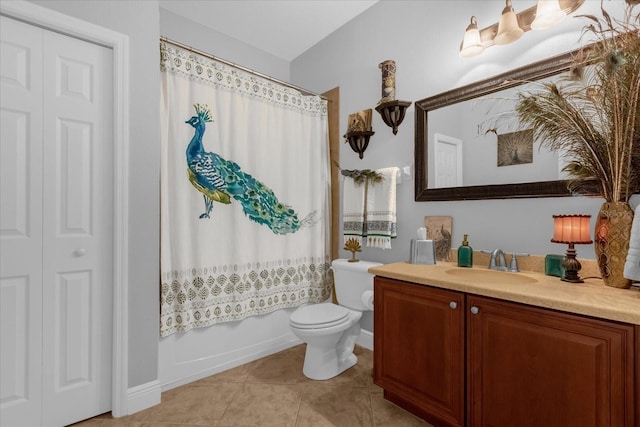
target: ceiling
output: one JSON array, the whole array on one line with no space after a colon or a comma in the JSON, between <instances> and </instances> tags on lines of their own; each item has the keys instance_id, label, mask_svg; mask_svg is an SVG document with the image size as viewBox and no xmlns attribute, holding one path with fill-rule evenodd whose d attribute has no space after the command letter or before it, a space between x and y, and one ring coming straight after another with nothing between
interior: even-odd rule
<instances>
[{"instance_id":1,"label":"ceiling","mask_svg":"<svg viewBox=\"0 0 640 427\"><path fill-rule=\"evenodd\" d=\"M160 7L164 9L239 40L287 61L291 61L337 29L378 2L378 0L208 0L159 0Z\"/></svg>"}]
</instances>

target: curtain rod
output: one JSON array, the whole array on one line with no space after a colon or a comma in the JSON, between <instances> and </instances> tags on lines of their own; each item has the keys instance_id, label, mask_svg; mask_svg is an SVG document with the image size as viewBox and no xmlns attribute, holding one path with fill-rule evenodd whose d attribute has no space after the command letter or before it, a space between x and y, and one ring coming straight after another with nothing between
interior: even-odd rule
<instances>
[{"instance_id":1,"label":"curtain rod","mask_svg":"<svg viewBox=\"0 0 640 427\"><path fill-rule=\"evenodd\" d=\"M313 95L321 97L324 101L329 99L322 95L275 78L245 67L239 65L227 60L222 59L192 47L167 38L163 36L161 36L159 41L168 43L178 47L203 56L205 57L225 64L243 71L257 76L302 92L305 95Z\"/></svg>"}]
</instances>

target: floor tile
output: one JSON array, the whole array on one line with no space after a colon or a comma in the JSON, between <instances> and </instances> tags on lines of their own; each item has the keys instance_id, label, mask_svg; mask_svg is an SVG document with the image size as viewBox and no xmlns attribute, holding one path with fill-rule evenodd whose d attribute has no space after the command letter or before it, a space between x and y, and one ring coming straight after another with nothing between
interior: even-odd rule
<instances>
[{"instance_id":1,"label":"floor tile","mask_svg":"<svg viewBox=\"0 0 640 427\"><path fill-rule=\"evenodd\" d=\"M280 357L273 357L273 356L258 360L253 364L246 377L245 382L250 383L281 384L297 384L306 382L307 380L302 371L304 359Z\"/></svg>"},{"instance_id":2,"label":"floor tile","mask_svg":"<svg viewBox=\"0 0 640 427\"><path fill-rule=\"evenodd\" d=\"M302 344L280 352L195 382L163 392L161 404L129 416L114 419L110 413L73 425L73 427L356 427L362 426L371 427L429 427L429 424L384 399L382 389L373 383L373 352L356 345L354 352L358 358L358 364L336 377L325 381L310 380L302 374L306 345Z\"/></svg>"},{"instance_id":3,"label":"floor tile","mask_svg":"<svg viewBox=\"0 0 640 427\"><path fill-rule=\"evenodd\" d=\"M374 425L371 410L371 405L368 387L352 387L336 385L319 385L310 383L305 385L301 404L297 419L296 427L329 427L334 426L369 427Z\"/></svg>"},{"instance_id":4,"label":"floor tile","mask_svg":"<svg viewBox=\"0 0 640 427\"><path fill-rule=\"evenodd\" d=\"M218 422L222 417L233 398L241 391L243 384L237 383L220 383L207 386L187 385L170 390L162 394L162 401L160 405L145 410L124 418L128 420L150 422L181 423L185 425L210 426Z\"/></svg>"},{"instance_id":5,"label":"floor tile","mask_svg":"<svg viewBox=\"0 0 640 427\"><path fill-rule=\"evenodd\" d=\"M229 405L218 425L219 427L234 426L278 427L283 426L294 427L301 399L303 384L265 384L245 383Z\"/></svg>"}]
</instances>

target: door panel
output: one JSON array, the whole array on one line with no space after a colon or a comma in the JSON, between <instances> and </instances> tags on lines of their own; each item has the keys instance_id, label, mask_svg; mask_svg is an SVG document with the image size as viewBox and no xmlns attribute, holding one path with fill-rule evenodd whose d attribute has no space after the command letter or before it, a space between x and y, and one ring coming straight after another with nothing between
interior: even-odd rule
<instances>
[{"instance_id":1,"label":"door panel","mask_svg":"<svg viewBox=\"0 0 640 427\"><path fill-rule=\"evenodd\" d=\"M42 30L0 16L0 175L0 296L1 300L0 359L1 394L0 399L0 425L16 425L13 420L20 420L21 425L34 426L40 423L41 398L42 330L42 97Z\"/></svg>"},{"instance_id":2,"label":"door panel","mask_svg":"<svg viewBox=\"0 0 640 427\"><path fill-rule=\"evenodd\" d=\"M2 327L2 383L1 401L3 412L7 407L26 416L30 408L38 407L37 402L33 403L33 398L37 396L39 384L34 384L30 377L32 373L28 366L32 361L30 357L29 338L28 300L29 288L29 276L3 277L0 283L0 302L1 306L0 319Z\"/></svg>"},{"instance_id":3,"label":"door panel","mask_svg":"<svg viewBox=\"0 0 640 427\"><path fill-rule=\"evenodd\" d=\"M92 178L91 174L92 152L92 123L60 119L57 125L59 133L57 140L59 144L57 155L59 159L58 196L57 229L59 236L82 236L89 237L92 232L92 204L91 190Z\"/></svg>"},{"instance_id":4,"label":"door panel","mask_svg":"<svg viewBox=\"0 0 640 427\"><path fill-rule=\"evenodd\" d=\"M3 203L0 208L1 212L0 220L2 237L10 238L14 241L21 238L28 238L30 234L28 227L33 221L29 221L29 211L33 209L29 202L30 192L28 186L30 182L28 162L32 153L28 153L32 145L29 140L29 133L30 118L28 111L13 111L2 108L1 119L2 135L3 141L0 156L0 166L2 170L2 184Z\"/></svg>"},{"instance_id":5,"label":"door panel","mask_svg":"<svg viewBox=\"0 0 640 427\"><path fill-rule=\"evenodd\" d=\"M112 222L113 218L111 108L111 50L51 32L44 40L44 67L52 72L45 73L44 134L44 154L45 162L43 169L45 188L44 192L43 239L44 254L43 271L44 318L53 320L44 324L43 346L53 354L43 360L44 420L51 424L66 424L109 411L111 407L111 327L113 266Z\"/></svg>"},{"instance_id":6,"label":"door panel","mask_svg":"<svg viewBox=\"0 0 640 427\"><path fill-rule=\"evenodd\" d=\"M55 286L54 304L57 308L54 321L54 330L56 346L55 358L57 365L54 370L55 376L55 390L61 392L74 387L85 386L92 381L90 357L91 339L90 333L92 304L90 291L92 287L92 276L90 271L78 271L78 272L58 274Z\"/></svg>"}]
</instances>

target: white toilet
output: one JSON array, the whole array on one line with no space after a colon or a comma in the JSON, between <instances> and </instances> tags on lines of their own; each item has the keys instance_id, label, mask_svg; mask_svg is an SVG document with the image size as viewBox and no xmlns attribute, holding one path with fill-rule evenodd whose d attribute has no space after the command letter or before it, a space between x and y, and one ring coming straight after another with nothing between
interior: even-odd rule
<instances>
[{"instance_id":1,"label":"white toilet","mask_svg":"<svg viewBox=\"0 0 640 427\"><path fill-rule=\"evenodd\" d=\"M356 364L357 358L353 353L354 346L360 334L360 321L363 311L373 310L373 276L366 270L381 263L362 261L351 263L344 259L337 259L332 262L336 295L339 305L324 303L309 305L298 308L290 317L290 325L294 334L307 344L303 372L306 377L316 380L326 380L338 375Z\"/></svg>"}]
</instances>

